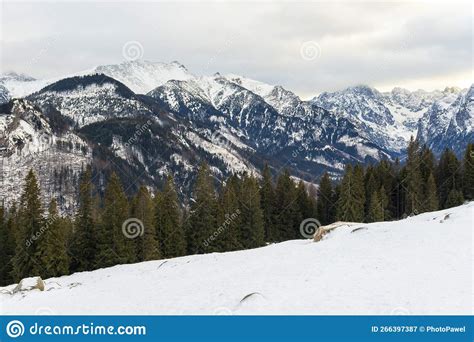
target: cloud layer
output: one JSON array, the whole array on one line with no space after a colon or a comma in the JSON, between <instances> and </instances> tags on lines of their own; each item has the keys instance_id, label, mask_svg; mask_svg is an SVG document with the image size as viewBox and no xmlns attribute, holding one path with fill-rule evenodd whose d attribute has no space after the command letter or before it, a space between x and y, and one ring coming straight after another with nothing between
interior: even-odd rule
<instances>
[{"instance_id":1,"label":"cloud layer","mask_svg":"<svg viewBox=\"0 0 474 342\"><path fill-rule=\"evenodd\" d=\"M472 6L467 2L454 3L410 2L355 3L325 2L182 2L176 3L164 2L130 3L126 2L44 3L2 3L1 46L1 67L3 71L12 70L40 77L50 77L91 68L96 65L123 62L122 48L127 41L138 41L143 47L143 59L166 62L178 60L196 74L234 73L287 87L306 97L327 90L334 90L357 84L368 84L385 90L395 86L432 89L450 85L467 86L472 80L472 49L473 39ZM307 46L318 48L309 51L310 55L305 55Z\"/></svg>"}]
</instances>

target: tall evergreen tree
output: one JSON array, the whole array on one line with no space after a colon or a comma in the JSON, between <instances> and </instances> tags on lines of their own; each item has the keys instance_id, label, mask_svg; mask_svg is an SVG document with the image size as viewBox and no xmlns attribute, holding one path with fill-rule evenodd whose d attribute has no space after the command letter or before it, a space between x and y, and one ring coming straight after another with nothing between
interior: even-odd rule
<instances>
[{"instance_id":1,"label":"tall evergreen tree","mask_svg":"<svg viewBox=\"0 0 474 342\"><path fill-rule=\"evenodd\" d=\"M389 196L388 196L386 191L384 185L382 184L378 192L379 196L379 200L380 200L383 211L383 214L382 221L385 221L389 219L390 218L389 201Z\"/></svg>"},{"instance_id":2,"label":"tall evergreen tree","mask_svg":"<svg viewBox=\"0 0 474 342\"><path fill-rule=\"evenodd\" d=\"M343 221L363 222L364 218L365 191L361 184L363 181L360 169L357 170L350 165L345 168L345 173L341 184L339 197L337 205L337 216L338 220Z\"/></svg>"},{"instance_id":3,"label":"tall evergreen tree","mask_svg":"<svg viewBox=\"0 0 474 342\"><path fill-rule=\"evenodd\" d=\"M252 176L244 175L242 186L240 193L240 209L241 213L239 222L240 226L240 237L241 243L244 248L256 248L264 245L264 227L263 214L260 205L260 197L258 183L256 179Z\"/></svg>"},{"instance_id":4,"label":"tall evergreen tree","mask_svg":"<svg viewBox=\"0 0 474 342\"><path fill-rule=\"evenodd\" d=\"M40 196L40 190L36 176L31 169L25 179L25 183L21 197L19 212L19 222L18 227L19 231L14 260L14 278L18 281L25 277L36 275L42 275L45 271L41 264L36 260L38 256L38 245L35 240L42 235L43 220Z\"/></svg>"},{"instance_id":5,"label":"tall evergreen tree","mask_svg":"<svg viewBox=\"0 0 474 342\"><path fill-rule=\"evenodd\" d=\"M379 191L374 191L374 192L370 197L370 201L368 217L368 222L379 222L384 220L384 211L383 204L379 196Z\"/></svg>"},{"instance_id":6,"label":"tall evergreen tree","mask_svg":"<svg viewBox=\"0 0 474 342\"><path fill-rule=\"evenodd\" d=\"M460 164L455 154L450 149L446 149L440 157L440 160L438 166L437 176L439 197L439 201L442 208L448 208L446 203L449 193L453 190L461 190L461 175Z\"/></svg>"},{"instance_id":7,"label":"tall evergreen tree","mask_svg":"<svg viewBox=\"0 0 474 342\"><path fill-rule=\"evenodd\" d=\"M218 236L214 242L215 249L219 251L234 251L242 248L240 240L241 214L239 202L239 197L241 181L234 175L229 178L223 188L219 197L218 216L217 221L219 229Z\"/></svg>"},{"instance_id":8,"label":"tall evergreen tree","mask_svg":"<svg viewBox=\"0 0 474 342\"><path fill-rule=\"evenodd\" d=\"M295 185L291 178L288 170L284 170L282 174L279 175L275 191L275 219L274 219L277 237L277 241L283 241L291 239L300 238L299 233L299 226L301 219L298 214L296 199L296 190Z\"/></svg>"},{"instance_id":9,"label":"tall evergreen tree","mask_svg":"<svg viewBox=\"0 0 474 342\"><path fill-rule=\"evenodd\" d=\"M407 150L406 177L404 184L405 189L406 205L405 214L417 214L421 212L423 208L422 191L422 176L420 166L421 162L419 144L412 136Z\"/></svg>"},{"instance_id":10,"label":"tall evergreen tree","mask_svg":"<svg viewBox=\"0 0 474 342\"><path fill-rule=\"evenodd\" d=\"M438 200L436 184L433 173L431 173L428 178L426 182L424 197L424 211L435 211L439 209L439 202Z\"/></svg>"},{"instance_id":11,"label":"tall evergreen tree","mask_svg":"<svg viewBox=\"0 0 474 342\"><path fill-rule=\"evenodd\" d=\"M275 219L275 191L269 167L267 163L263 169L262 176L260 193L261 197L261 205L263 213L264 220L265 234L265 241L274 242L278 240L277 235L274 219Z\"/></svg>"},{"instance_id":12,"label":"tall evergreen tree","mask_svg":"<svg viewBox=\"0 0 474 342\"><path fill-rule=\"evenodd\" d=\"M445 208L450 208L455 207L459 205L463 204L464 200L462 193L460 190L452 189L449 193L447 198L445 204L444 203Z\"/></svg>"},{"instance_id":13,"label":"tall evergreen tree","mask_svg":"<svg viewBox=\"0 0 474 342\"><path fill-rule=\"evenodd\" d=\"M319 188L317 194L317 217L321 224L326 225L332 223L335 219L335 210L334 193L332 183L328 173L326 171L322 177L320 181Z\"/></svg>"},{"instance_id":14,"label":"tall evergreen tree","mask_svg":"<svg viewBox=\"0 0 474 342\"><path fill-rule=\"evenodd\" d=\"M128 201L121 184L119 177L114 172L109 179L105 192L104 199L104 207L101 224L98 235L99 251L96 257L96 267L101 268L119 264L123 264L136 261L135 244L133 240L144 233L144 226L134 219L129 217L129 210Z\"/></svg>"},{"instance_id":15,"label":"tall evergreen tree","mask_svg":"<svg viewBox=\"0 0 474 342\"><path fill-rule=\"evenodd\" d=\"M186 240L180 207L173 177L168 175L162 194L161 192L155 196L155 206L156 228L160 249L164 258L169 258L181 256L186 254Z\"/></svg>"},{"instance_id":16,"label":"tall evergreen tree","mask_svg":"<svg viewBox=\"0 0 474 342\"><path fill-rule=\"evenodd\" d=\"M15 220L16 211L15 207L8 215L4 209L3 204L0 208L0 286L3 286L11 284L15 281L12 276L13 266L13 259L15 251L15 240L13 228L13 220Z\"/></svg>"},{"instance_id":17,"label":"tall evergreen tree","mask_svg":"<svg viewBox=\"0 0 474 342\"><path fill-rule=\"evenodd\" d=\"M369 218L370 214L371 213L369 213L372 208L372 202L371 195L376 194L379 187L378 181L376 178L375 173L375 169L370 165L367 169L365 177L365 194L366 198L365 213L367 218Z\"/></svg>"},{"instance_id":18,"label":"tall evergreen tree","mask_svg":"<svg viewBox=\"0 0 474 342\"><path fill-rule=\"evenodd\" d=\"M217 228L217 202L213 182L207 164L203 163L200 167L193 193L194 201L191 206L190 210L188 231L186 233L188 240L188 250L189 254L196 254L209 252L213 251L211 243L209 241Z\"/></svg>"},{"instance_id":19,"label":"tall evergreen tree","mask_svg":"<svg viewBox=\"0 0 474 342\"><path fill-rule=\"evenodd\" d=\"M299 181L296 190L296 196L297 206L299 214L298 215L298 219L301 221L307 218L317 218L317 214L315 197L311 197L309 194L303 181Z\"/></svg>"},{"instance_id":20,"label":"tall evergreen tree","mask_svg":"<svg viewBox=\"0 0 474 342\"><path fill-rule=\"evenodd\" d=\"M463 162L463 187L464 197L469 200L474 200L474 143L468 144L464 155Z\"/></svg>"},{"instance_id":21,"label":"tall evergreen tree","mask_svg":"<svg viewBox=\"0 0 474 342\"><path fill-rule=\"evenodd\" d=\"M73 237L71 243L71 271L84 271L93 269L98 251L97 240L98 231L97 227L98 223L98 215L94 215L96 208L94 208L94 201L92 196L93 190L92 179L92 171L89 166L81 176L79 187L79 194L78 199L79 205L74 224Z\"/></svg>"},{"instance_id":22,"label":"tall evergreen tree","mask_svg":"<svg viewBox=\"0 0 474 342\"><path fill-rule=\"evenodd\" d=\"M43 277L54 277L68 274L69 268L69 257L66 248L67 233L64 229L63 219L59 215L56 201L54 198L50 203L46 220L44 220L43 233L39 242L38 249L38 256L37 261L43 266L44 270Z\"/></svg>"},{"instance_id":23,"label":"tall evergreen tree","mask_svg":"<svg viewBox=\"0 0 474 342\"><path fill-rule=\"evenodd\" d=\"M160 254L158 242L156 236L154 203L148 190L145 186L141 186L133 201L132 210L132 216L143 222L143 234L138 236L134 239L136 243L136 253L138 261L142 261L155 260L160 258Z\"/></svg>"}]
</instances>

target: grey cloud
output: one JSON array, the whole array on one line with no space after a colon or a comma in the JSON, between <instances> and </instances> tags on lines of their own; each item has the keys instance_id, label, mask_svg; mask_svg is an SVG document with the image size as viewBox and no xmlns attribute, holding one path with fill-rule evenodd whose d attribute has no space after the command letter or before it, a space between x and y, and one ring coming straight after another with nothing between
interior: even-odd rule
<instances>
[{"instance_id":1,"label":"grey cloud","mask_svg":"<svg viewBox=\"0 0 474 342\"><path fill-rule=\"evenodd\" d=\"M306 96L326 90L333 90L360 83L402 86L407 82L442 77L446 79L446 84L425 82L427 88L440 87L450 84L452 75L465 74L467 80L472 70L472 25L470 3L456 3L436 4L396 2L378 3L285 2L263 3L259 2L223 3L208 2L184 3L155 2L150 3L85 3L8 3L3 7L2 28L2 69L29 73L38 77L56 76L90 68L99 64L117 63L123 61L121 50L124 43L135 39L144 46L144 59L168 62L176 59L198 74L209 74L215 72L234 73L284 86ZM301 43L309 40L317 42L322 48L321 57L313 61L304 60L300 54Z\"/></svg>"}]
</instances>

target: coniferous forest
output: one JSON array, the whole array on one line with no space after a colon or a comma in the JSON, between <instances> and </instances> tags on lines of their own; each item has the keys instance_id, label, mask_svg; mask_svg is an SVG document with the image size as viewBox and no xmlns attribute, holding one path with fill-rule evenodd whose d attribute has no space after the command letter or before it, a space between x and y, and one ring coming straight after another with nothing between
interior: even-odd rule
<instances>
[{"instance_id":1,"label":"coniferous forest","mask_svg":"<svg viewBox=\"0 0 474 342\"><path fill-rule=\"evenodd\" d=\"M347 165L342 176L335 178L326 173L320 178L318 187L293 180L288 170L272 170L267 166L263 169L261 178L246 174L233 175L221 186L217 187L206 163L200 166L189 205L184 206L180 203L173 178L169 175L162 189L152 193L149 188L142 186L132 198L127 196L117 175L111 174L102 197L93 187L91 168L86 169L81 176L78 192L78 209L74 216L60 215L55 199L48 203L42 203L40 189L34 169L30 171L25 179L19 203L3 203L0 209L0 285L7 285L29 276L52 277L115 265L204 253L231 251L259 247L269 243L302 238L300 227L303 220L313 218L323 225L338 221L371 222L395 220L425 212L456 206L474 198L474 144L468 145L463 158L458 159L452 150L446 149L437 160L429 149L412 139L408 147L406 160L392 162L384 160L372 165Z\"/></svg>"}]
</instances>

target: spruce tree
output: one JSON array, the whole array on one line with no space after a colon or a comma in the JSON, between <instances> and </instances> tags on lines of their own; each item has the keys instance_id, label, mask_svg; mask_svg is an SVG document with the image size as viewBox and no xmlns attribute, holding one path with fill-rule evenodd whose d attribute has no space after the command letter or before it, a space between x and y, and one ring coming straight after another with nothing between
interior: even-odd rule
<instances>
[{"instance_id":1,"label":"spruce tree","mask_svg":"<svg viewBox=\"0 0 474 342\"><path fill-rule=\"evenodd\" d=\"M16 209L7 214L2 204L0 207L0 286L3 286L11 284L15 281L12 276L13 266L13 259L15 251L15 239L13 229L13 219L15 221Z\"/></svg>"},{"instance_id":2,"label":"spruce tree","mask_svg":"<svg viewBox=\"0 0 474 342\"><path fill-rule=\"evenodd\" d=\"M213 182L207 164L203 163L200 167L193 193L194 200L191 205L189 219L188 231L186 233L188 240L188 250L189 254L196 254L210 252L212 251L212 239L217 229L217 202Z\"/></svg>"},{"instance_id":3,"label":"spruce tree","mask_svg":"<svg viewBox=\"0 0 474 342\"><path fill-rule=\"evenodd\" d=\"M63 220L59 215L56 201L54 198L50 203L48 210L48 217L44 220L43 233L38 245L38 256L37 260L45 269L44 277L55 277L68 274L69 268L69 257L66 248L67 233L64 229Z\"/></svg>"},{"instance_id":4,"label":"spruce tree","mask_svg":"<svg viewBox=\"0 0 474 342\"><path fill-rule=\"evenodd\" d=\"M474 143L468 144L464 155L463 162L463 187L464 197L469 200L474 200Z\"/></svg>"},{"instance_id":5,"label":"spruce tree","mask_svg":"<svg viewBox=\"0 0 474 342\"><path fill-rule=\"evenodd\" d=\"M161 252L164 258L169 258L181 256L186 254L186 240L180 207L173 177L168 176L162 193L158 193L155 197L155 206L156 230Z\"/></svg>"},{"instance_id":6,"label":"spruce tree","mask_svg":"<svg viewBox=\"0 0 474 342\"><path fill-rule=\"evenodd\" d=\"M258 183L256 179L252 176L244 175L239 201L241 214L239 215L240 233L240 241L243 248L256 248L264 245L264 227L263 214L260 205L260 197Z\"/></svg>"},{"instance_id":7,"label":"spruce tree","mask_svg":"<svg viewBox=\"0 0 474 342\"><path fill-rule=\"evenodd\" d=\"M449 193L445 203L445 208L449 208L461 205L462 203L463 205L464 200L462 192L460 190L452 189Z\"/></svg>"},{"instance_id":8,"label":"spruce tree","mask_svg":"<svg viewBox=\"0 0 474 342\"><path fill-rule=\"evenodd\" d=\"M276 230L277 241L283 241L293 239L300 238L299 231L299 226L301 222L301 219L298 214L296 199L296 190L295 185L291 178L288 170L284 170L284 172L278 176L275 192L275 219L274 219Z\"/></svg>"},{"instance_id":9,"label":"spruce tree","mask_svg":"<svg viewBox=\"0 0 474 342\"><path fill-rule=\"evenodd\" d=\"M140 236L144 233L144 227L142 222L130 217L129 212L128 200L123 190L119 177L114 172L109 179L105 192L104 199L104 208L98 236L98 247L99 251L96 257L96 267L106 267L118 264L123 264L136 261L136 255L134 239Z\"/></svg>"},{"instance_id":10,"label":"spruce tree","mask_svg":"<svg viewBox=\"0 0 474 342\"><path fill-rule=\"evenodd\" d=\"M349 165L345 168L345 173L341 184L339 197L337 205L337 219L341 221L359 222L363 222L364 218L364 214L365 196L363 186L361 188L361 177L360 168L356 175L356 169Z\"/></svg>"},{"instance_id":11,"label":"spruce tree","mask_svg":"<svg viewBox=\"0 0 474 342\"><path fill-rule=\"evenodd\" d=\"M331 180L328 173L326 171L322 177L320 181L319 188L317 194L317 217L321 224L326 225L334 222L335 218L334 211L335 211L334 194Z\"/></svg>"},{"instance_id":12,"label":"spruce tree","mask_svg":"<svg viewBox=\"0 0 474 342\"><path fill-rule=\"evenodd\" d=\"M448 207L446 203L449 193L453 190L461 190L461 175L460 164L456 156L451 149L445 149L440 158L437 170L437 175L439 199L440 205L443 209Z\"/></svg>"},{"instance_id":13,"label":"spruce tree","mask_svg":"<svg viewBox=\"0 0 474 342\"><path fill-rule=\"evenodd\" d=\"M94 201L92 195L93 189L92 180L92 172L90 167L87 167L86 171L81 175L78 200L79 204L74 223L74 230L71 245L71 272L92 270L95 266L98 249L98 218L95 214Z\"/></svg>"},{"instance_id":14,"label":"spruce tree","mask_svg":"<svg viewBox=\"0 0 474 342\"><path fill-rule=\"evenodd\" d=\"M439 202L438 200L436 184L433 173L431 173L428 178L426 184L424 196L424 211L435 211L439 209Z\"/></svg>"},{"instance_id":15,"label":"spruce tree","mask_svg":"<svg viewBox=\"0 0 474 342\"><path fill-rule=\"evenodd\" d=\"M369 212L371 209L372 201L371 196L376 193L379 188L379 185L377 180L376 180L374 167L370 166L367 169L365 177L365 196L366 194L365 213L366 217L370 216Z\"/></svg>"},{"instance_id":16,"label":"spruce tree","mask_svg":"<svg viewBox=\"0 0 474 342\"><path fill-rule=\"evenodd\" d=\"M277 234L274 220L275 218L275 191L273 183L272 178L268 164L266 164L263 170L262 175L260 194L261 196L261 205L263 213L264 220L265 234L265 241L269 242L273 242L277 241Z\"/></svg>"},{"instance_id":17,"label":"spruce tree","mask_svg":"<svg viewBox=\"0 0 474 342\"><path fill-rule=\"evenodd\" d=\"M242 247L240 240L241 214L239 202L239 197L241 181L234 175L229 178L223 187L219 197L218 216L218 236L213 244L217 250L222 252L227 251L232 251L241 249Z\"/></svg>"},{"instance_id":18,"label":"spruce tree","mask_svg":"<svg viewBox=\"0 0 474 342\"><path fill-rule=\"evenodd\" d=\"M16 246L14 261L14 277L17 282L25 277L43 275L46 271L37 260L38 256L38 244L35 239L41 238L44 218L43 219L40 197L40 190L36 176L32 169L30 170L25 179L25 183L21 197L19 210L18 239Z\"/></svg>"},{"instance_id":19,"label":"spruce tree","mask_svg":"<svg viewBox=\"0 0 474 342\"><path fill-rule=\"evenodd\" d=\"M384 220L384 211L383 204L380 198L379 197L379 191L374 191L374 192L370 197L370 201L368 217L368 222L379 222Z\"/></svg>"},{"instance_id":20,"label":"spruce tree","mask_svg":"<svg viewBox=\"0 0 474 342\"><path fill-rule=\"evenodd\" d=\"M420 168L420 162L421 164L419 144L412 136L407 150L406 177L404 184L405 189L406 203L405 213L409 215L412 214L417 214L421 212L423 208L422 191L422 176Z\"/></svg>"},{"instance_id":21,"label":"spruce tree","mask_svg":"<svg viewBox=\"0 0 474 342\"><path fill-rule=\"evenodd\" d=\"M381 221L385 221L389 219L390 217L390 212L388 208L389 206L389 198L385 189L384 185L382 184L378 192L378 196L381 204L383 215Z\"/></svg>"},{"instance_id":22,"label":"spruce tree","mask_svg":"<svg viewBox=\"0 0 474 342\"><path fill-rule=\"evenodd\" d=\"M364 183L365 176L364 173L364 167L360 164L355 164L353 171L353 176L354 180L353 184L354 190L353 188L354 194L354 203L355 211L357 214L358 222L363 222L365 215L365 207L366 197Z\"/></svg>"},{"instance_id":23,"label":"spruce tree","mask_svg":"<svg viewBox=\"0 0 474 342\"><path fill-rule=\"evenodd\" d=\"M315 198L310 196L303 181L300 181L297 186L296 191L296 199L298 211L298 219L301 221L308 218L312 218L316 219L317 217L316 203Z\"/></svg>"},{"instance_id":24,"label":"spruce tree","mask_svg":"<svg viewBox=\"0 0 474 342\"><path fill-rule=\"evenodd\" d=\"M148 190L145 186L141 186L133 200L132 209L132 216L142 222L143 226L143 233L135 238L136 246L136 251L137 261L146 261L160 259L160 254L159 247L156 236L154 203Z\"/></svg>"}]
</instances>

